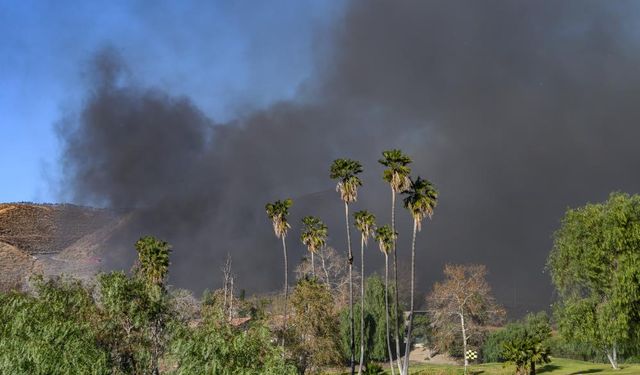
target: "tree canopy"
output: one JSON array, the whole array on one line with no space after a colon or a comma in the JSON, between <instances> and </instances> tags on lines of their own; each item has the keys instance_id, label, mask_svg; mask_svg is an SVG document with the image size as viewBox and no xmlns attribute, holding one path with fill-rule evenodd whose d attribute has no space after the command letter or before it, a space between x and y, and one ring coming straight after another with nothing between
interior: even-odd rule
<instances>
[{"instance_id":1,"label":"tree canopy","mask_svg":"<svg viewBox=\"0 0 640 375\"><path fill-rule=\"evenodd\" d=\"M566 212L560 228L555 234L553 248L548 259L548 266L554 284L558 292L559 300L555 307L555 311L561 333L570 340L590 343L595 348L605 350L613 367L617 366L616 354L620 350L637 350L639 345L640 311L640 196L613 192L606 202L586 205Z\"/></svg>"}]
</instances>

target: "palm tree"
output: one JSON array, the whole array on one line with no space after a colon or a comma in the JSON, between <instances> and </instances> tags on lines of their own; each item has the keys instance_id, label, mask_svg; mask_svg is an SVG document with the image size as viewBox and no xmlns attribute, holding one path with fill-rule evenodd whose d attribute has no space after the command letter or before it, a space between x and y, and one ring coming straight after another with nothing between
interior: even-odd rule
<instances>
[{"instance_id":1,"label":"palm tree","mask_svg":"<svg viewBox=\"0 0 640 375\"><path fill-rule=\"evenodd\" d=\"M378 242L380 250L385 256L385 300L386 322L386 337L389 356L390 367L392 375L395 375L391 343L390 338L389 309L388 286L388 257L389 253L393 248L393 244L397 236L388 224L383 226L375 230L375 240Z\"/></svg>"},{"instance_id":2,"label":"palm tree","mask_svg":"<svg viewBox=\"0 0 640 375\"><path fill-rule=\"evenodd\" d=\"M286 242L285 240L287 232L290 227L289 223L287 222L288 210L292 205L293 201L290 199L286 199L283 201L278 200L275 202L266 204L265 208L268 216L272 222L275 235L282 240L283 251L284 255L284 309L283 326L282 347L284 348L287 325L287 310L288 288L288 264Z\"/></svg>"},{"instance_id":3,"label":"palm tree","mask_svg":"<svg viewBox=\"0 0 640 375\"><path fill-rule=\"evenodd\" d=\"M306 246L311 255L312 275L315 279L315 272L314 253L326 245L327 231L327 227L319 218L311 216L307 216L302 219L303 226L303 230L301 234L301 241Z\"/></svg>"},{"instance_id":4,"label":"palm tree","mask_svg":"<svg viewBox=\"0 0 640 375\"><path fill-rule=\"evenodd\" d=\"M412 161L409 157L403 154L401 150L393 149L382 152L383 158L378 162L388 168L383 171L383 179L390 184L392 196L391 217L391 228L393 233L396 233L395 226L395 202L396 194L406 190L410 185L410 181L409 177L411 170L408 166ZM397 267L396 241L394 238L393 245L393 264L395 295L393 313L394 311L396 353L400 354L399 329L397 315L398 308ZM402 374L402 368L398 360L398 369Z\"/></svg>"},{"instance_id":5,"label":"palm tree","mask_svg":"<svg viewBox=\"0 0 640 375\"><path fill-rule=\"evenodd\" d=\"M364 277L365 273L364 264L364 248L368 243L368 239L373 236L375 229L375 216L367 211L359 211L354 213L355 224L356 228L361 232L361 275L362 279L361 284L361 288L360 335L360 359L358 373L360 375L362 374L364 359L364 305L365 285L365 281Z\"/></svg>"},{"instance_id":6,"label":"palm tree","mask_svg":"<svg viewBox=\"0 0 640 375\"><path fill-rule=\"evenodd\" d=\"M337 180L336 191L338 191L344 203L345 209L345 216L347 236L349 271L349 294L350 316L350 349L351 353L350 362L352 375L355 373L355 353L353 301L353 281L352 277L353 257L351 246L349 219L349 203L357 201L357 188L363 184L357 175L363 171L361 164L357 161L349 159L337 159L332 164L330 168L330 178Z\"/></svg>"},{"instance_id":7,"label":"palm tree","mask_svg":"<svg viewBox=\"0 0 640 375\"><path fill-rule=\"evenodd\" d=\"M147 282L153 285L162 286L168 273L169 265L169 255L171 251L171 247L167 242L159 240L151 236L145 236L136 241L135 246L138 256L138 270Z\"/></svg>"},{"instance_id":8,"label":"palm tree","mask_svg":"<svg viewBox=\"0 0 640 375\"><path fill-rule=\"evenodd\" d=\"M166 297L165 283L170 264L169 257L171 250L171 246L166 242L155 238L151 236L146 236L141 238L135 243L135 247L138 254L138 262L137 273L146 283L149 292L153 299L159 302ZM162 355L163 339L162 333L166 325L165 316L163 309L159 307L163 304L156 304L158 308L154 309L151 327L151 358L152 374L156 375L159 374L159 359Z\"/></svg>"},{"instance_id":9,"label":"palm tree","mask_svg":"<svg viewBox=\"0 0 640 375\"><path fill-rule=\"evenodd\" d=\"M409 354L410 350L412 329L414 308L414 293L415 271L415 250L416 236L417 232L421 230L421 223L426 217L431 218L437 204L438 194L437 190L430 181L419 177L414 181L412 181L409 189L403 192L406 196L403 201L405 207L410 213L413 219L413 231L411 253L411 293L409 322L406 341L405 354L403 365L404 374L408 374Z\"/></svg>"}]
</instances>

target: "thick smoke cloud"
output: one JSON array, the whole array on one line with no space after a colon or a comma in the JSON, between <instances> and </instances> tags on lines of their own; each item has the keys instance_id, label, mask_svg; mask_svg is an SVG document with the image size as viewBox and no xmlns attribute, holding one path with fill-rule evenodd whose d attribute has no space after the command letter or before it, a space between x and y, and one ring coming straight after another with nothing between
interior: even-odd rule
<instances>
[{"instance_id":1,"label":"thick smoke cloud","mask_svg":"<svg viewBox=\"0 0 640 375\"><path fill-rule=\"evenodd\" d=\"M480 262L488 265L498 298L513 310L546 308L553 295L544 267L552 236L566 207L604 199L613 190L638 192L640 113L636 100L640 89L637 5L631 2L406 1L353 2L328 37L333 42L330 56L318 56L318 71L296 102L284 102L225 124L215 123L185 98L132 85L123 75L123 65L109 52L96 56L96 79L78 119L61 127L67 185L77 202L99 202L115 208L137 208L137 230L162 235L175 246L173 283L197 289L218 285L220 265L227 251L233 253L241 287L261 291L280 286L281 255L263 211L264 202L289 196L296 200L291 221L296 225L303 214L318 214L330 223L332 245L342 250L344 239L340 204L326 173L334 157L354 157L365 163L365 185L356 208L371 208L383 223L389 221L389 190L380 180L381 169L376 163L380 150L399 146L415 159L414 172L435 181L442 198L433 221L426 224L418 239L419 285L426 292L446 262ZM400 258L408 257L409 218L400 211ZM292 260L304 254L294 229L290 236ZM376 249L370 248L368 259L375 269L381 263Z\"/></svg>"}]
</instances>

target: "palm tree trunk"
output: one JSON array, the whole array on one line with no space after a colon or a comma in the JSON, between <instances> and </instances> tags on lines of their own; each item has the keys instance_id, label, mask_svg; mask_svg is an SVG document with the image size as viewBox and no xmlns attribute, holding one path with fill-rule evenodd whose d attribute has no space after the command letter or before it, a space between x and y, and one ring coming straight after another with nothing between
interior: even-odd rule
<instances>
[{"instance_id":1,"label":"palm tree trunk","mask_svg":"<svg viewBox=\"0 0 640 375\"><path fill-rule=\"evenodd\" d=\"M409 323L407 333L405 350L405 354L403 366L404 370L404 374L408 374L409 362L409 356L411 347L411 343L412 327L414 315L414 301L415 267L415 248L417 228L417 222L418 221L414 220L412 241L411 268L411 297L410 306Z\"/></svg>"},{"instance_id":2,"label":"palm tree trunk","mask_svg":"<svg viewBox=\"0 0 640 375\"><path fill-rule=\"evenodd\" d=\"M284 255L284 306L283 329L282 343L283 353L284 356L285 338L287 326L287 313L288 291L288 267L287 250L286 245L285 236L282 236L282 240Z\"/></svg>"},{"instance_id":3,"label":"palm tree trunk","mask_svg":"<svg viewBox=\"0 0 640 375\"><path fill-rule=\"evenodd\" d=\"M394 326L395 330L394 333L396 352L396 360L398 368L399 373L403 375L402 371L402 367L400 361L400 341L398 319L398 306L399 302L398 293L397 268L396 241L397 242L395 227L395 192L392 188L392 200L391 219L392 231L394 236L392 254L393 252L394 289L395 297L394 299L392 315L394 322Z\"/></svg>"},{"instance_id":4,"label":"palm tree trunk","mask_svg":"<svg viewBox=\"0 0 640 375\"><path fill-rule=\"evenodd\" d=\"M393 357L392 352L392 348L390 338L390 334L389 311L388 288L388 256L389 255L385 254L385 309L386 315L385 313L386 323L386 337L389 356L390 367L392 375L395 375Z\"/></svg>"},{"instance_id":5,"label":"palm tree trunk","mask_svg":"<svg viewBox=\"0 0 640 375\"><path fill-rule=\"evenodd\" d=\"M351 247L348 204L345 200L345 217L347 233L348 255L349 277L349 301L350 333L350 363L351 375L355 375L355 334L354 321L353 298L353 280L352 276L353 260L353 256Z\"/></svg>"},{"instance_id":6,"label":"palm tree trunk","mask_svg":"<svg viewBox=\"0 0 640 375\"><path fill-rule=\"evenodd\" d=\"M359 364L358 375L362 374L364 359L364 353L365 349L364 344L364 296L365 289L364 268L364 234L361 238L361 296L360 327L360 359Z\"/></svg>"},{"instance_id":7,"label":"palm tree trunk","mask_svg":"<svg viewBox=\"0 0 640 375\"><path fill-rule=\"evenodd\" d=\"M315 253L311 252L311 257L312 271L312 275L315 280L315 269L314 254Z\"/></svg>"}]
</instances>

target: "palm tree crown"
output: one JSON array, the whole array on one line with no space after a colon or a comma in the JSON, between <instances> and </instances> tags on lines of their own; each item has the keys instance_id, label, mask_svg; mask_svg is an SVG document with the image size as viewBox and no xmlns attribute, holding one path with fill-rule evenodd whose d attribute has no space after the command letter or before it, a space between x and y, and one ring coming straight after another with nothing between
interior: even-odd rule
<instances>
[{"instance_id":1,"label":"palm tree crown","mask_svg":"<svg viewBox=\"0 0 640 375\"><path fill-rule=\"evenodd\" d=\"M315 253L317 250L322 248L326 243L327 234L328 230L327 227L319 218L311 216L306 216L301 220L304 226L301 235L301 240L303 244L307 247L310 252Z\"/></svg>"},{"instance_id":2,"label":"palm tree crown","mask_svg":"<svg viewBox=\"0 0 640 375\"><path fill-rule=\"evenodd\" d=\"M361 233L365 244L368 244L368 238L374 236L375 226L375 216L371 213L365 210L354 213L355 225L356 227Z\"/></svg>"},{"instance_id":3,"label":"palm tree crown","mask_svg":"<svg viewBox=\"0 0 640 375\"><path fill-rule=\"evenodd\" d=\"M349 159L337 159L332 164L330 168L330 178L339 180L336 186L336 191L340 192L341 198L345 203L355 202L357 199L357 188L362 185L362 182L357 175L363 171L361 164L357 161Z\"/></svg>"},{"instance_id":4,"label":"palm tree crown","mask_svg":"<svg viewBox=\"0 0 640 375\"><path fill-rule=\"evenodd\" d=\"M418 177L415 181L411 181L410 188L402 193L407 195L404 199L404 206L409 210L417 225L418 232L421 230L421 221L427 217L431 218L434 210L437 204L438 194L437 190L431 182L425 179Z\"/></svg>"},{"instance_id":5,"label":"palm tree crown","mask_svg":"<svg viewBox=\"0 0 640 375\"><path fill-rule=\"evenodd\" d=\"M139 270L150 283L160 285L165 280L168 270L170 262L169 259L169 255L171 251L171 247L167 242L159 240L151 236L146 236L141 238L135 243L135 247L138 254Z\"/></svg>"},{"instance_id":6,"label":"palm tree crown","mask_svg":"<svg viewBox=\"0 0 640 375\"><path fill-rule=\"evenodd\" d=\"M402 153L402 151L397 149L382 151L383 158L379 160L379 163L387 167L383 173L383 179L388 182L395 193L401 192L409 188L410 184L409 176L412 170L408 166L412 161L409 157Z\"/></svg>"},{"instance_id":7,"label":"palm tree crown","mask_svg":"<svg viewBox=\"0 0 640 375\"><path fill-rule=\"evenodd\" d=\"M272 221L275 235L279 238L285 237L290 226L288 222L287 223L288 210L292 205L292 199L286 199L283 201L278 200L275 202L266 204L265 208L268 216Z\"/></svg>"},{"instance_id":8,"label":"palm tree crown","mask_svg":"<svg viewBox=\"0 0 640 375\"><path fill-rule=\"evenodd\" d=\"M376 229L375 234L375 239L379 245L380 251L387 255L389 254L393 247L393 242L397 235L392 230L389 224L383 226Z\"/></svg>"}]
</instances>

